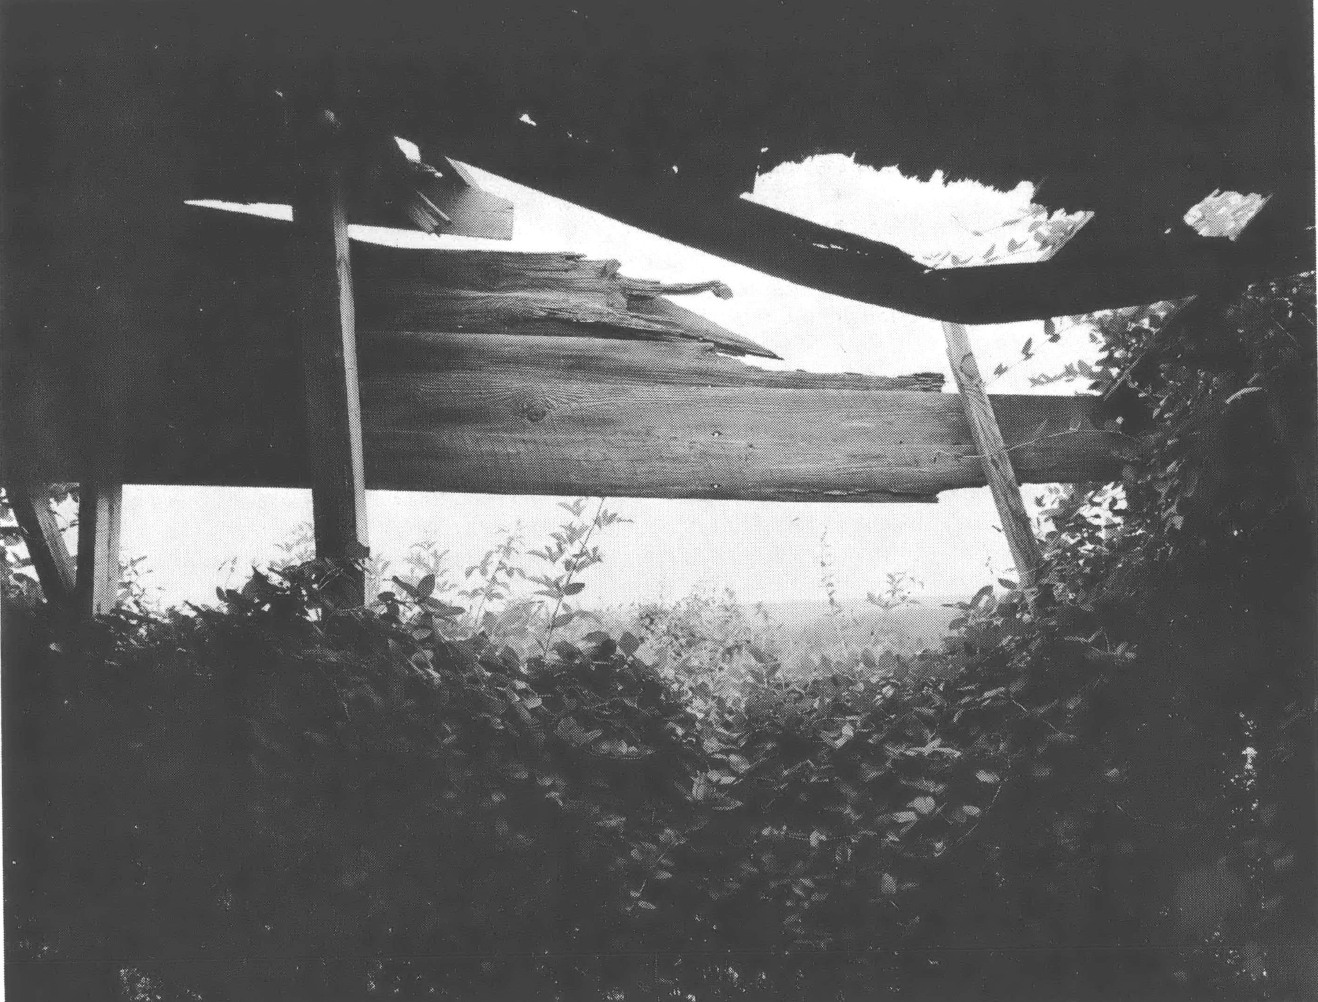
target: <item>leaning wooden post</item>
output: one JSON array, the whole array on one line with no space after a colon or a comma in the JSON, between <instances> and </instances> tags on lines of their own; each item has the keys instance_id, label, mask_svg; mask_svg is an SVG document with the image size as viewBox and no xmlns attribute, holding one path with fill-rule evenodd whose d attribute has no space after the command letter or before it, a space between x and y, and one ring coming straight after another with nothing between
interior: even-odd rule
<instances>
[{"instance_id":1,"label":"leaning wooden post","mask_svg":"<svg viewBox=\"0 0 1318 1002\"><path fill-rule=\"evenodd\" d=\"M1020 584L1033 610L1037 605L1039 575L1043 562L1042 554L1024 506L1019 485L964 326L944 321L943 325L951 368L958 387L977 452L997 509L1011 554L1016 566Z\"/></svg>"},{"instance_id":2,"label":"leaning wooden post","mask_svg":"<svg viewBox=\"0 0 1318 1002\"><path fill-rule=\"evenodd\" d=\"M76 574L73 561L49 505L44 485L35 484L25 478L15 477L7 485L7 496L21 530L45 597L52 607L67 609L71 607L76 585Z\"/></svg>"},{"instance_id":3,"label":"leaning wooden post","mask_svg":"<svg viewBox=\"0 0 1318 1002\"><path fill-rule=\"evenodd\" d=\"M299 138L299 174L294 209L295 239L293 269L299 280L297 297L313 498L313 520L317 556L339 565L335 591L344 602L360 605L366 595L362 562L369 554L367 528L353 293L345 203L344 161L338 120L330 110L317 113Z\"/></svg>"}]
</instances>

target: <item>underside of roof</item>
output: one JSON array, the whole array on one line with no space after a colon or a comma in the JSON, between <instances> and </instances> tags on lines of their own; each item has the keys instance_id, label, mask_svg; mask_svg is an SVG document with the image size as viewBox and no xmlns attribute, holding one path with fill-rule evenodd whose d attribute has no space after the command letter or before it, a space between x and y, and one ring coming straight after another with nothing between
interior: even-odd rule
<instances>
[{"instance_id":1,"label":"underside of roof","mask_svg":"<svg viewBox=\"0 0 1318 1002\"><path fill-rule=\"evenodd\" d=\"M158 153L137 186L168 176L165 196L287 202L281 131L297 101L332 101L347 122L417 141L428 160L450 155L646 229L798 283L912 313L977 324L1063 314L1167 298L1311 266L1313 238L1312 18L1309 5L1293 0L1237 5L911 2L764 4L733 0L642 5L568 0L544 5L481 3L361 5L219 4L21 4L10 8L6 27L4 133L11 237L30 239L80 171L129 169L143 134L167 128L180 152L170 174ZM854 153L861 163L928 177L935 170L1007 188L1025 179L1039 184L1038 200L1054 208L1095 211L1095 218L1059 255L1044 264L928 270L894 247L831 230L740 199L759 171L818 152ZM1217 188L1274 196L1242 241L1200 237L1181 218L1198 200ZM150 94L155 110L139 121L123 109L127 93Z\"/></svg>"}]
</instances>

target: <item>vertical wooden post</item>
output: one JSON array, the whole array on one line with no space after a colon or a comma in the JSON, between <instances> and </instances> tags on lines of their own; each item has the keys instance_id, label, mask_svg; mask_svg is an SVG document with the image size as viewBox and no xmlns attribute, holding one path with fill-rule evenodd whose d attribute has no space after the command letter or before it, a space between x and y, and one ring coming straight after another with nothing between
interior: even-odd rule
<instances>
[{"instance_id":1,"label":"vertical wooden post","mask_svg":"<svg viewBox=\"0 0 1318 1002\"><path fill-rule=\"evenodd\" d=\"M298 139L300 167L293 220L297 233L293 269L300 282L296 289L313 495L313 519L317 556L338 564L341 599L359 605L364 599L364 573L361 562L369 555L366 512L353 295L345 203L345 182L338 121L327 109L316 114Z\"/></svg>"},{"instance_id":2,"label":"vertical wooden post","mask_svg":"<svg viewBox=\"0 0 1318 1002\"><path fill-rule=\"evenodd\" d=\"M27 547L47 601L53 606L67 608L71 607L76 585L75 568L62 534L50 509L43 485L39 485L15 476L7 486L7 496L26 541Z\"/></svg>"},{"instance_id":3,"label":"vertical wooden post","mask_svg":"<svg viewBox=\"0 0 1318 1002\"><path fill-rule=\"evenodd\" d=\"M959 324L943 322L949 359L977 451L1001 521L1004 533L1021 583L1032 608L1036 606L1038 580L1043 561L1041 550L1024 507L1019 485L964 327Z\"/></svg>"},{"instance_id":4,"label":"vertical wooden post","mask_svg":"<svg viewBox=\"0 0 1318 1002\"><path fill-rule=\"evenodd\" d=\"M75 605L79 614L85 616L102 615L112 610L117 603L120 578L120 533L123 484L116 479L103 476L100 480L84 480L79 487L80 497Z\"/></svg>"}]
</instances>

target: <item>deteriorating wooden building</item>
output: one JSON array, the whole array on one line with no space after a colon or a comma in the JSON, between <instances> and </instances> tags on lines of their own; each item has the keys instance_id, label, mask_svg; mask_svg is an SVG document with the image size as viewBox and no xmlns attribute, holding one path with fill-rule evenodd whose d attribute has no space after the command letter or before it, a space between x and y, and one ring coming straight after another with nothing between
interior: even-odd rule
<instances>
[{"instance_id":1,"label":"deteriorating wooden building","mask_svg":"<svg viewBox=\"0 0 1318 1002\"><path fill-rule=\"evenodd\" d=\"M1255 5L1248 21L1154 1L1128 14L1093 8L1041 14L1033 4L753 5L736 1L645 10L577 0L556 5L406 4L381 19L369 5L307 9L291 5L12 4L4 28L3 474L12 491L59 479L83 482L91 537L83 564L112 551L118 488L123 482L306 485L317 488L317 536L327 553L354 556L367 545L360 500L365 487L766 499L923 500L987 477L961 405L929 380L763 373L735 360L763 349L683 308L669 297L722 289L667 288L624 277L617 264L575 258L382 249L348 241L350 221L506 238L517 209L472 185L459 159L723 257L817 289L961 325L1046 317L1240 288L1247 281L1313 266L1312 72L1308 13L1278 0ZM862 162L928 175L935 168L1005 186L1030 177L1051 207L1093 210L1094 222L1048 263L929 270L896 249L740 200L760 168L819 151L854 151ZM992 406L1021 480L1105 479L1118 471L1126 449L1082 400L1001 397ZM1198 236L1181 216L1214 187L1273 196L1240 240ZM202 198L292 206L292 224L219 214L184 204ZM418 143L420 162L401 155L393 136Z\"/></svg>"}]
</instances>

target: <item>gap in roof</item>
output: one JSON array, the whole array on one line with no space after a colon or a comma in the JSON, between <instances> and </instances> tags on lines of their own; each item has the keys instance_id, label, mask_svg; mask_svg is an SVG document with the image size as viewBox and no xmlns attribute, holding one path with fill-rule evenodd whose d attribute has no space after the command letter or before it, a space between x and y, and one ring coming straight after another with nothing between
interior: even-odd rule
<instances>
[{"instance_id":1,"label":"gap in roof","mask_svg":"<svg viewBox=\"0 0 1318 1002\"><path fill-rule=\"evenodd\" d=\"M272 203L245 203L214 199L186 199L183 204L191 206L244 214L285 221L292 221L293 217L292 205Z\"/></svg>"},{"instance_id":2,"label":"gap in roof","mask_svg":"<svg viewBox=\"0 0 1318 1002\"><path fill-rule=\"evenodd\" d=\"M895 165L877 169L856 163L854 156L823 153L798 162L783 163L756 177L754 189L742 198L833 228L892 245L933 268L1005 263L1023 263L1047 260L1094 215L1090 212L1053 212L1033 201L1037 186L1025 180L1008 192L970 180L947 181L942 171L936 171L928 182L904 175Z\"/></svg>"},{"instance_id":3,"label":"gap in roof","mask_svg":"<svg viewBox=\"0 0 1318 1002\"><path fill-rule=\"evenodd\" d=\"M407 159L415 163L420 162L420 148L416 143L401 137L395 136L394 140L399 149L403 152Z\"/></svg>"},{"instance_id":4,"label":"gap in roof","mask_svg":"<svg viewBox=\"0 0 1318 1002\"><path fill-rule=\"evenodd\" d=\"M481 238L450 236L423 232L419 230L350 223L347 231L353 240L385 246L412 249L484 249L507 250L512 248L511 242ZM288 204L257 203L241 203L212 199L191 199L183 201L186 205L289 222L293 220L293 208Z\"/></svg>"},{"instance_id":5,"label":"gap in roof","mask_svg":"<svg viewBox=\"0 0 1318 1002\"><path fill-rule=\"evenodd\" d=\"M1248 224L1268 202L1270 197L1257 193L1244 193L1215 189L1212 193L1190 208L1183 217L1185 223L1202 236L1218 238L1223 237L1235 241Z\"/></svg>"}]
</instances>

